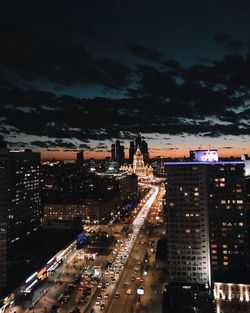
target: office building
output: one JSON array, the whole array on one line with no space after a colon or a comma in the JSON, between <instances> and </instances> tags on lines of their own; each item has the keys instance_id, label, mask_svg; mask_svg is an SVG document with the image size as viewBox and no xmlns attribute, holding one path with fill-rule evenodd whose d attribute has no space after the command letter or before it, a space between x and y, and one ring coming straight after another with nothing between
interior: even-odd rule
<instances>
[{"instance_id":1,"label":"office building","mask_svg":"<svg viewBox=\"0 0 250 313\"><path fill-rule=\"evenodd\" d=\"M1 149L0 154L0 252L0 274L1 272L0 287L3 290L8 284L8 274L7 261L10 265L11 263L9 256L14 249L17 241L20 242L36 231L40 224L41 210L40 185L40 153L35 153L30 150L20 151L9 151L6 149Z\"/></svg>"},{"instance_id":2,"label":"office building","mask_svg":"<svg viewBox=\"0 0 250 313\"><path fill-rule=\"evenodd\" d=\"M111 156L112 160L117 162L120 165L124 163L125 157L125 146L120 144L120 140L116 140L116 143L111 145Z\"/></svg>"},{"instance_id":3,"label":"office building","mask_svg":"<svg viewBox=\"0 0 250 313\"><path fill-rule=\"evenodd\" d=\"M135 149L135 145L134 141L132 141L130 142L129 155L129 163L132 164L133 162L133 158L136 150Z\"/></svg>"},{"instance_id":4,"label":"office building","mask_svg":"<svg viewBox=\"0 0 250 313\"><path fill-rule=\"evenodd\" d=\"M116 159L116 146L117 145L113 144L111 146L111 158L114 162Z\"/></svg>"},{"instance_id":5,"label":"office building","mask_svg":"<svg viewBox=\"0 0 250 313\"><path fill-rule=\"evenodd\" d=\"M78 152L76 156L76 163L77 165L82 166L84 162L84 151L82 150Z\"/></svg>"},{"instance_id":6,"label":"office building","mask_svg":"<svg viewBox=\"0 0 250 313\"><path fill-rule=\"evenodd\" d=\"M134 143L135 141L133 152L131 148L131 160L133 160L133 157L132 153L135 154L138 148L140 150L143 155L143 158L146 163L149 159L149 156L148 145L141 133L139 133L135 139Z\"/></svg>"},{"instance_id":7,"label":"office building","mask_svg":"<svg viewBox=\"0 0 250 313\"><path fill-rule=\"evenodd\" d=\"M177 283L188 283L211 284L209 240L208 209L208 203L206 197L206 167L193 164L188 164L176 162L172 163L165 163L166 177L166 200L167 244L167 260L169 272L169 281Z\"/></svg>"},{"instance_id":8,"label":"office building","mask_svg":"<svg viewBox=\"0 0 250 313\"><path fill-rule=\"evenodd\" d=\"M244 162L231 161L223 162L205 161L187 162L165 162L166 184L166 211L168 242L167 248L168 252L168 261L170 280L177 282L206 282L210 283L212 279L218 281L229 279L236 273L239 267L243 268L246 263L247 247L247 226L245 212Z\"/></svg>"},{"instance_id":9,"label":"office building","mask_svg":"<svg viewBox=\"0 0 250 313\"><path fill-rule=\"evenodd\" d=\"M56 166L55 169L46 166L44 169L45 175L43 190L44 198L44 221L72 221L78 217L86 223L105 223L109 221L123 203L129 200L132 196L137 194L138 190L138 183L136 175L131 175L122 171L117 170L110 166L108 170L99 172L90 170L88 173L82 168L75 168L67 166Z\"/></svg>"}]
</instances>

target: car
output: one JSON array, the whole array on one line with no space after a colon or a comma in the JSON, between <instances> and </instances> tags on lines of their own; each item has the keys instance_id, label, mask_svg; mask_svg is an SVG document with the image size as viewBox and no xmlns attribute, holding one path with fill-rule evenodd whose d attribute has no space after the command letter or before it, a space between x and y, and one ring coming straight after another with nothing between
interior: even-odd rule
<instances>
[{"instance_id":1,"label":"car","mask_svg":"<svg viewBox=\"0 0 250 313\"><path fill-rule=\"evenodd\" d=\"M52 305L51 311L49 312L53 313L56 313L59 307L56 305Z\"/></svg>"},{"instance_id":2,"label":"car","mask_svg":"<svg viewBox=\"0 0 250 313\"><path fill-rule=\"evenodd\" d=\"M97 288L98 286L98 288L102 288L102 284L98 284Z\"/></svg>"},{"instance_id":3,"label":"car","mask_svg":"<svg viewBox=\"0 0 250 313\"><path fill-rule=\"evenodd\" d=\"M130 288L126 290L128 291L126 292L128 296L129 295L130 295L132 291Z\"/></svg>"},{"instance_id":4,"label":"car","mask_svg":"<svg viewBox=\"0 0 250 313\"><path fill-rule=\"evenodd\" d=\"M140 282L144 282L144 278L142 276L140 279Z\"/></svg>"},{"instance_id":5,"label":"car","mask_svg":"<svg viewBox=\"0 0 250 313\"><path fill-rule=\"evenodd\" d=\"M96 300L95 304L98 305L100 305L100 300Z\"/></svg>"},{"instance_id":6,"label":"car","mask_svg":"<svg viewBox=\"0 0 250 313\"><path fill-rule=\"evenodd\" d=\"M64 296L60 296L59 299L58 298L60 304L64 304L67 303L68 299L69 301L69 296L62 295Z\"/></svg>"},{"instance_id":7,"label":"car","mask_svg":"<svg viewBox=\"0 0 250 313\"><path fill-rule=\"evenodd\" d=\"M88 301L88 299L84 297L85 298L80 298L79 301L80 304L86 304Z\"/></svg>"},{"instance_id":8,"label":"car","mask_svg":"<svg viewBox=\"0 0 250 313\"><path fill-rule=\"evenodd\" d=\"M98 295L96 299L99 300L103 299L102 298L102 295Z\"/></svg>"},{"instance_id":9,"label":"car","mask_svg":"<svg viewBox=\"0 0 250 313\"><path fill-rule=\"evenodd\" d=\"M107 286L111 285L109 284L111 283L107 281L105 284Z\"/></svg>"},{"instance_id":10,"label":"car","mask_svg":"<svg viewBox=\"0 0 250 313\"><path fill-rule=\"evenodd\" d=\"M115 298L119 298L120 296L119 292L118 294L117 292L115 295Z\"/></svg>"},{"instance_id":11,"label":"car","mask_svg":"<svg viewBox=\"0 0 250 313\"><path fill-rule=\"evenodd\" d=\"M104 310L105 306L105 304L101 304L100 309L101 311Z\"/></svg>"},{"instance_id":12,"label":"car","mask_svg":"<svg viewBox=\"0 0 250 313\"><path fill-rule=\"evenodd\" d=\"M104 284L102 287L102 291L105 291L106 290L106 286Z\"/></svg>"},{"instance_id":13,"label":"car","mask_svg":"<svg viewBox=\"0 0 250 313\"><path fill-rule=\"evenodd\" d=\"M117 281L116 280L114 277L112 280L112 284L113 284Z\"/></svg>"},{"instance_id":14,"label":"car","mask_svg":"<svg viewBox=\"0 0 250 313\"><path fill-rule=\"evenodd\" d=\"M104 299L108 299L109 298L109 294L105 294L104 297Z\"/></svg>"}]
</instances>

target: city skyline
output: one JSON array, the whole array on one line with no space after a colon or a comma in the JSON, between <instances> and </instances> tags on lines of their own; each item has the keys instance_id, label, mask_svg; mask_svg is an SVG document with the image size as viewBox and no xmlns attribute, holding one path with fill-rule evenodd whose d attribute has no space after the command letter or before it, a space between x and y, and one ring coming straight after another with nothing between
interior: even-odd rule
<instances>
[{"instance_id":1,"label":"city skyline","mask_svg":"<svg viewBox=\"0 0 250 313\"><path fill-rule=\"evenodd\" d=\"M216 141L218 143L214 145L208 142L207 140L207 144L202 143L198 145L184 145L182 149L177 146L173 146L167 142L162 148L158 148L156 140L149 139L149 153L150 158L154 158L158 156L165 157L173 158L177 157L178 158L189 157L189 150L208 149L215 149L219 151L219 158L240 157L244 154L250 155L250 149L248 145L239 147L227 146L220 146L220 142ZM41 158L43 161L56 160L75 160L76 155L79 150L71 150L73 151L65 150L42 150L39 150L41 153ZM107 147L106 152L102 149L84 150L84 158L87 159L93 158L98 159L103 159L111 156L111 150ZM121 141L125 146L125 159L127 160L129 157L129 142ZM151 143L154 147L150 146Z\"/></svg>"},{"instance_id":2,"label":"city skyline","mask_svg":"<svg viewBox=\"0 0 250 313\"><path fill-rule=\"evenodd\" d=\"M84 149L86 157L102 158L108 155L111 144L117 139L127 142L139 132L143 133L148 141L152 156L188 156L188 150L200 147L219 149L222 156L237 156L250 153L248 145L250 133L248 125L250 120L249 95L249 15L250 4L246 0L239 4L233 2L211 1L204 4L194 0L177 4L172 1L159 0L150 4L141 0L100 3L96 1L89 3L82 1L73 6L64 1L59 4L46 1L34 3L30 1L20 4L17 0L15 9L7 3L3 4L0 16L2 45L0 56L1 87L0 92L1 140L5 140L10 148L29 148L42 151L42 158L73 158L73 151Z\"/></svg>"}]
</instances>

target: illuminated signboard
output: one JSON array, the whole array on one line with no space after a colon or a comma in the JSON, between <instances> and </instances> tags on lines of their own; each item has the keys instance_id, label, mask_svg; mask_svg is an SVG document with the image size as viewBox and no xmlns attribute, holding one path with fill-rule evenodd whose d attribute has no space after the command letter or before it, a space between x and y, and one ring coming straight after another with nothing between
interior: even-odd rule
<instances>
[{"instance_id":1,"label":"illuminated signboard","mask_svg":"<svg viewBox=\"0 0 250 313\"><path fill-rule=\"evenodd\" d=\"M77 237L77 245L78 247L82 246L85 242L86 237L85 233L80 233Z\"/></svg>"},{"instance_id":2,"label":"illuminated signboard","mask_svg":"<svg viewBox=\"0 0 250 313\"><path fill-rule=\"evenodd\" d=\"M46 279L48 275L47 276L47 272L46 272L42 275L41 275L39 279L41 280L39 281L42 281Z\"/></svg>"},{"instance_id":3,"label":"illuminated signboard","mask_svg":"<svg viewBox=\"0 0 250 313\"><path fill-rule=\"evenodd\" d=\"M47 277L47 267L43 267L39 272L38 271L37 278L42 281Z\"/></svg>"},{"instance_id":4,"label":"illuminated signboard","mask_svg":"<svg viewBox=\"0 0 250 313\"><path fill-rule=\"evenodd\" d=\"M144 289L142 288L137 288L137 294L140 295L144 295Z\"/></svg>"},{"instance_id":5,"label":"illuminated signboard","mask_svg":"<svg viewBox=\"0 0 250 313\"><path fill-rule=\"evenodd\" d=\"M206 162L217 162L218 160L218 151L216 150L196 150L195 153L195 161Z\"/></svg>"}]
</instances>

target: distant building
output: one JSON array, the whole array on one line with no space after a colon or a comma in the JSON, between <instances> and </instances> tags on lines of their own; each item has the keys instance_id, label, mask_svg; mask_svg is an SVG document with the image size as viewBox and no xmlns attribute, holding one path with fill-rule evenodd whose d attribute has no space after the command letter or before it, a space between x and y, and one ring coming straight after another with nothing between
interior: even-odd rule
<instances>
[{"instance_id":1,"label":"distant building","mask_svg":"<svg viewBox=\"0 0 250 313\"><path fill-rule=\"evenodd\" d=\"M149 159L149 156L148 145L141 133L139 133L135 139L134 154L136 153L137 149L139 149L143 155L143 158L146 163ZM132 158L132 149L131 151L131 160Z\"/></svg>"},{"instance_id":2,"label":"distant building","mask_svg":"<svg viewBox=\"0 0 250 313\"><path fill-rule=\"evenodd\" d=\"M72 221L79 217L84 223L97 224L107 222L111 219L112 215L116 212L118 207L120 203L120 197L116 197L109 199L92 199L86 200L81 203L52 203L44 205L44 221Z\"/></svg>"},{"instance_id":3,"label":"distant building","mask_svg":"<svg viewBox=\"0 0 250 313\"><path fill-rule=\"evenodd\" d=\"M84 162L84 151L82 150L80 151L76 154L76 164L80 166L82 166Z\"/></svg>"},{"instance_id":4,"label":"distant building","mask_svg":"<svg viewBox=\"0 0 250 313\"><path fill-rule=\"evenodd\" d=\"M151 165L145 165L144 162L144 158L138 146L136 153L134 154L133 161L133 166L129 165L125 165L120 167L121 170L127 171L127 172L136 174L139 177L146 177L150 178L153 177L153 167L152 169Z\"/></svg>"},{"instance_id":5,"label":"distant building","mask_svg":"<svg viewBox=\"0 0 250 313\"><path fill-rule=\"evenodd\" d=\"M116 163L120 164L120 165L124 163L125 157L125 150L124 146L120 144L120 140L116 140L116 143L111 145L111 156L112 160L118 162Z\"/></svg>"},{"instance_id":6,"label":"distant building","mask_svg":"<svg viewBox=\"0 0 250 313\"><path fill-rule=\"evenodd\" d=\"M135 149L135 145L134 141L132 141L130 142L129 155L129 163L133 164L131 163L133 163L133 158L136 150Z\"/></svg>"},{"instance_id":7,"label":"distant building","mask_svg":"<svg viewBox=\"0 0 250 313\"><path fill-rule=\"evenodd\" d=\"M3 290L8 284L8 275L7 262L11 262L9 255L15 247L15 242L25 240L25 238L34 232L40 226L41 210L40 181L41 181L40 164L40 153L35 153L30 150L10 152L6 149L2 149L0 152L0 290Z\"/></svg>"},{"instance_id":8,"label":"distant building","mask_svg":"<svg viewBox=\"0 0 250 313\"><path fill-rule=\"evenodd\" d=\"M111 146L111 159L114 161L116 161L116 146L117 145L113 144Z\"/></svg>"},{"instance_id":9,"label":"distant building","mask_svg":"<svg viewBox=\"0 0 250 313\"><path fill-rule=\"evenodd\" d=\"M78 217L86 223L105 223L109 221L114 213L116 213L120 205L131 196L137 194L138 186L137 176L119 171L110 166L109 169L103 172L98 172L90 169L90 172L84 172L83 167L81 170L70 168L62 168L58 174L52 179L53 183L44 184L44 220L48 221L52 220L67 221L73 220ZM51 179L51 174L47 176Z\"/></svg>"}]
</instances>

